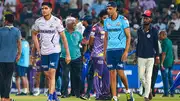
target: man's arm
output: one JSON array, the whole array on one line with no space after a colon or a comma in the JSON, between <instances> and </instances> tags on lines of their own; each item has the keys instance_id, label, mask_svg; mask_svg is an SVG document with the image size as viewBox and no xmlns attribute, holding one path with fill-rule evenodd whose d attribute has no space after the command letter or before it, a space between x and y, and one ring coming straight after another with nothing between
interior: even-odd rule
<instances>
[{"instance_id":1,"label":"man's arm","mask_svg":"<svg viewBox=\"0 0 180 101\"><path fill-rule=\"evenodd\" d=\"M36 31L32 31L32 38L35 46L39 55L41 55L40 52L40 48L38 39L37 35L39 33Z\"/></svg>"},{"instance_id":2,"label":"man's arm","mask_svg":"<svg viewBox=\"0 0 180 101\"><path fill-rule=\"evenodd\" d=\"M162 56L161 65L165 64L164 63L164 61L166 57L166 53L164 52L162 52Z\"/></svg>"},{"instance_id":3,"label":"man's arm","mask_svg":"<svg viewBox=\"0 0 180 101\"><path fill-rule=\"evenodd\" d=\"M18 50L16 60L16 62L18 62L20 58L21 54L21 50L22 48L21 43L21 39L20 37L17 41L17 46Z\"/></svg>"},{"instance_id":4,"label":"man's arm","mask_svg":"<svg viewBox=\"0 0 180 101\"><path fill-rule=\"evenodd\" d=\"M124 29L126 37L126 45L125 52L127 52L128 54L129 51L131 39L130 28L125 28L127 29Z\"/></svg>"},{"instance_id":5,"label":"man's arm","mask_svg":"<svg viewBox=\"0 0 180 101\"><path fill-rule=\"evenodd\" d=\"M64 32L60 32L59 34L60 34L62 42L63 42L66 53L66 59L67 65L69 63L71 59L70 56L68 44L66 37Z\"/></svg>"},{"instance_id":6,"label":"man's arm","mask_svg":"<svg viewBox=\"0 0 180 101\"><path fill-rule=\"evenodd\" d=\"M104 59L106 62L106 54L107 46L108 38L108 34L109 33L105 32L104 41Z\"/></svg>"}]
</instances>

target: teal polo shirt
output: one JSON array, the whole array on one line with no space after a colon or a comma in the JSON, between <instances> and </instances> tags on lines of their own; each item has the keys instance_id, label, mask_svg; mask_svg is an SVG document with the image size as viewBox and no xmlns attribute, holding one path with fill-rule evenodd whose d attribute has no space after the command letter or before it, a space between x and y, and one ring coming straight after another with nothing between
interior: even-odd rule
<instances>
[{"instance_id":1,"label":"teal polo shirt","mask_svg":"<svg viewBox=\"0 0 180 101\"><path fill-rule=\"evenodd\" d=\"M65 35L67 39L69 48L70 55L72 60L74 60L80 57L81 55L79 44L80 44L83 38L82 34L80 32L76 31L75 31L71 33L68 32L66 28L65 33ZM66 57L66 52L64 46L62 42L62 40L60 40L61 48L61 56L59 57L64 58Z\"/></svg>"}]
</instances>

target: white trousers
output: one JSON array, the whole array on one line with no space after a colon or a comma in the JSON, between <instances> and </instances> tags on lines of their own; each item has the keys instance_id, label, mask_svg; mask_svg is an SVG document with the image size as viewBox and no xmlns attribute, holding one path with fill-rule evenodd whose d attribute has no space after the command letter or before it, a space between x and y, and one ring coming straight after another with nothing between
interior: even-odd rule
<instances>
[{"instance_id":1,"label":"white trousers","mask_svg":"<svg viewBox=\"0 0 180 101\"><path fill-rule=\"evenodd\" d=\"M145 88L144 97L148 98L149 96L149 95L151 88L151 80L153 68L154 62L154 58L138 58L138 66L139 78L143 87Z\"/></svg>"}]
</instances>

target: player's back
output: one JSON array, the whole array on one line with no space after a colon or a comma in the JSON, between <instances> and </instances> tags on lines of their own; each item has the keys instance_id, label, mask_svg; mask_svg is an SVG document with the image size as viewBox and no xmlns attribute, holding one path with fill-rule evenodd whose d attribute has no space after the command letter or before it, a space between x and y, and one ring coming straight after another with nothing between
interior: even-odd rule
<instances>
[{"instance_id":1,"label":"player's back","mask_svg":"<svg viewBox=\"0 0 180 101\"><path fill-rule=\"evenodd\" d=\"M129 27L129 23L127 19L123 16L122 15L118 15L117 19L113 20L110 17L108 18L104 21L104 29L108 34L108 41L107 50L118 49L124 49L126 46L126 36L124 30L125 29Z\"/></svg>"},{"instance_id":2,"label":"player's back","mask_svg":"<svg viewBox=\"0 0 180 101\"><path fill-rule=\"evenodd\" d=\"M13 27L4 27L0 28L0 55L1 53L0 58L0 62L14 62L15 60L15 59L17 52L17 41L20 37L21 35L20 30L12 26Z\"/></svg>"}]
</instances>

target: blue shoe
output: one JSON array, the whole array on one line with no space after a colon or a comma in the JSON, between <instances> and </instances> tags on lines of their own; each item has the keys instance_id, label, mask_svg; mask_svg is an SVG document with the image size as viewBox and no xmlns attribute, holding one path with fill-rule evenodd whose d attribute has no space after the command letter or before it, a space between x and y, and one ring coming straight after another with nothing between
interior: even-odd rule
<instances>
[{"instance_id":1,"label":"blue shoe","mask_svg":"<svg viewBox=\"0 0 180 101\"><path fill-rule=\"evenodd\" d=\"M48 95L48 100L46 101L53 101L53 95L51 94Z\"/></svg>"},{"instance_id":2,"label":"blue shoe","mask_svg":"<svg viewBox=\"0 0 180 101\"><path fill-rule=\"evenodd\" d=\"M60 101L60 100L57 95L55 91L53 94L53 101Z\"/></svg>"}]
</instances>

